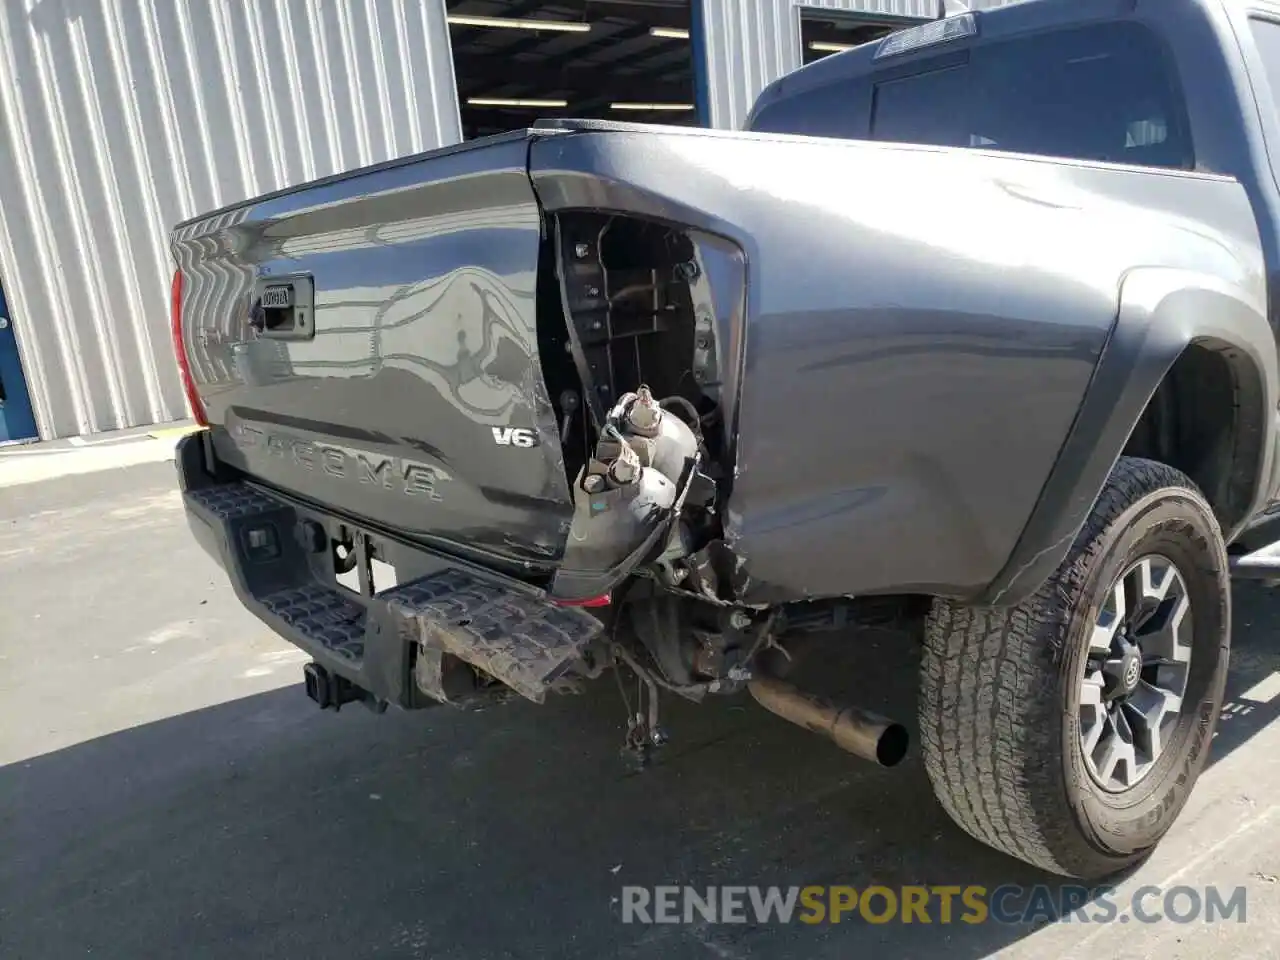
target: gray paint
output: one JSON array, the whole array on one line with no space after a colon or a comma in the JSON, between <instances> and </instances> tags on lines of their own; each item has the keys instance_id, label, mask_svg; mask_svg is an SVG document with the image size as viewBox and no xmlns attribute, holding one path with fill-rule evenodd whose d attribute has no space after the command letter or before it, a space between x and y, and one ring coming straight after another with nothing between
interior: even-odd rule
<instances>
[{"instance_id":1,"label":"gray paint","mask_svg":"<svg viewBox=\"0 0 1280 960\"><path fill-rule=\"evenodd\" d=\"M168 226L199 211L327 174L453 142L460 136L443 0L343 0L318 4L297 0L210 3L199 0L122 0L116 3L12 1L0 13L0 274L9 301L41 436L47 438L176 419L188 413L172 360L168 317L169 261L164 238ZM267 53L278 49L294 52L278 62Z\"/></svg>"},{"instance_id":2,"label":"gray paint","mask_svg":"<svg viewBox=\"0 0 1280 960\"><path fill-rule=\"evenodd\" d=\"M555 419L539 370L535 304L541 218L525 169L527 150L522 130L508 136L445 149L427 158L395 162L264 198L190 222L174 232L174 257L183 269L186 336L194 373L214 431L212 441L218 459L288 491L336 506L404 535L456 541L475 553L531 565L559 555L572 506ZM314 279L314 328L309 339L279 340L250 328L251 296L257 274L305 274ZM527 449L497 446L492 429L531 429L543 442Z\"/></svg>"},{"instance_id":3,"label":"gray paint","mask_svg":"<svg viewBox=\"0 0 1280 960\"><path fill-rule=\"evenodd\" d=\"M1229 295L1216 301L1195 264L1188 264L1182 292L1160 305L1157 321L1148 316L1156 307L1142 298L1121 305L1115 343L1141 344L1140 355L1108 354L1097 375L1111 380L1083 410L1018 545L983 599L1017 602L1064 558L1073 534L1094 501L1137 416L1183 347L1198 336L1211 337L1213 347L1230 344L1236 372L1240 415L1232 453L1215 465L1231 474L1220 497L1213 501L1228 539L1234 538L1261 501L1276 494L1274 400L1271 366L1258 367L1252 360L1276 351L1260 324L1249 320ZM983 21L981 44L1024 31L1091 19L1133 16L1164 37L1179 68L1199 171L1237 178L1254 214L1271 291L1280 279L1280 194L1268 153L1280 157L1280 115L1244 19L1248 8L1276 11L1280 4L1224 4L1219 0L1176 0L1162 4L1125 0L1083 0L1070 4L1048 1L1022 4ZM817 95L820 83L836 85L868 67L862 54L829 60L806 74L804 83L787 79L765 91L759 101L772 103L780 94ZM1185 314L1188 299L1217 316L1204 316L1205 329L1199 332ZM1135 276L1126 296L1154 281ZM1276 305L1273 293L1270 314L1274 329Z\"/></svg>"},{"instance_id":4,"label":"gray paint","mask_svg":"<svg viewBox=\"0 0 1280 960\"><path fill-rule=\"evenodd\" d=\"M753 581L752 601L775 602L802 597L914 592L973 598L998 576L1018 544L1074 420L1117 315L1121 278L1136 263L1209 273L1262 320L1265 300L1264 270L1252 213L1243 187L1224 178L876 143L717 133L661 132L633 128L579 134L535 142L530 166L540 198L549 211L596 204L692 224L741 244L750 267L735 480L729 503L729 534Z\"/></svg>"},{"instance_id":5,"label":"gray paint","mask_svg":"<svg viewBox=\"0 0 1280 960\"><path fill-rule=\"evenodd\" d=\"M1276 488L1273 475L1276 461L1274 413L1277 400L1277 358L1275 337L1267 319L1264 296L1250 296L1250 291L1190 265L1179 269L1147 267L1133 270L1123 280L1118 319L1090 390L1027 527L1005 567L983 594L983 600L993 604L1018 602L1030 595L1061 562L1069 545L1093 508L1095 497L1087 493L1101 489L1125 445L1133 426L1167 373L1187 346L1195 341L1223 352L1234 366L1242 421L1250 426L1238 431L1230 454L1237 462L1228 475L1234 490L1209 491L1228 542L1261 510Z\"/></svg>"},{"instance_id":6,"label":"gray paint","mask_svg":"<svg viewBox=\"0 0 1280 960\"><path fill-rule=\"evenodd\" d=\"M1199 168L1238 178L1254 212L1267 278L1269 331L1241 313L1239 306L1203 287L1204 277L1193 272L1181 281L1185 291L1160 304L1161 278L1135 276L1128 286L1117 326L1118 341L1131 343L1135 349L1105 359L1099 373L1113 380L1109 392L1092 393L1020 543L985 598L1015 602L1031 590L1064 558L1073 533L1096 496L1125 438L1116 435L1142 397L1148 397L1187 341L1203 336L1231 344L1260 368L1258 390L1262 391L1261 409L1246 415L1247 438L1236 437L1236 469L1255 490L1236 511L1220 516L1228 540L1240 535L1251 517L1280 492L1280 466L1276 387L1274 380L1275 332L1280 325L1276 290L1280 285L1280 183L1271 156L1280 157L1280 91L1272 90L1246 21L1250 11L1280 14L1280 5L1270 0L1175 0L1158 4L1139 2L1138 15L1167 40L1180 70ZM1249 386L1248 364L1237 375Z\"/></svg>"},{"instance_id":7,"label":"gray paint","mask_svg":"<svg viewBox=\"0 0 1280 960\"><path fill-rule=\"evenodd\" d=\"M1165 37L1181 71L1199 171L1181 172L905 145L567 121L527 133L529 174L543 210L606 209L650 216L719 235L741 246L749 266L741 349L724 360L739 367L738 436L726 532L752 579L748 600L765 603L814 596L914 592L1015 602L1059 562L1149 397L1185 345L1202 340L1225 352L1236 371L1240 414L1228 501L1214 502L1229 537L1275 492L1276 345L1267 320L1267 277L1276 275L1276 183L1265 150L1276 131L1258 123L1248 69L1234 38L1248 35L1215 0L1172 0L1138 9ZM379 359L363 326L331 339L325 363L311 363L309 384L290 364L312 361L292 343L259 348L261 362L234 369L246 337L236 313L256 266L272 267L291 242L307 255L338 320L345 302L382 304L405 284L445 280L443 260L425 275L420 239L439 235L459 257L452 273L484 267L496 293L529 296L528 206L518 184L517 134L500 144L451 150L262 200L178 230L178 249L196 278L188 298L194 334L223 337L196 374L222 426L212 436L219 454L298 490L306 476L235 445L227 434L247 407L322 435L441 451L465 466L462 505L479 524L469 530L457 508L442 533L535 553L552 529L538 526L531 499L512 504L513 484L547 478L552 454L524 478L470 450L488 423L470 414L413 435L387 429L404 407L344 382ZM1076 4L1027 5L989 18L975 46L1040 26L1125 15L1124 0L1081 0ZM443 395L436 366L452 353L427 322L407 330L406 397L440 396L461 411L466 398ZM348 490L342 500L394 530L422 530L422 509L402 496L356 502ZM836 84L873 69L866 53L812 73ZM546 399L535 389L514 405L541 431ZM500 226L516 247L468 241ZM368 289L375 270L389 277L385 290ZM308 394L307 404L290 406L295 389ZM559 481L547 498L562 504Z\"/></svg>"},{"instance_id":8,"label":"gray paint","mask_svg":"<svg viewBox=\"0 0 1280 960\"><path fill-rule=\"evenodd\" d=\"M836 10L878 16L890 16L925 20L935 18L941 14L941 0L700 0L707 54L709 126L722 129L741 129L757 93L772 81L799 67L802 62L799 21L801 8Z\"/></svg>"}]
</instances>

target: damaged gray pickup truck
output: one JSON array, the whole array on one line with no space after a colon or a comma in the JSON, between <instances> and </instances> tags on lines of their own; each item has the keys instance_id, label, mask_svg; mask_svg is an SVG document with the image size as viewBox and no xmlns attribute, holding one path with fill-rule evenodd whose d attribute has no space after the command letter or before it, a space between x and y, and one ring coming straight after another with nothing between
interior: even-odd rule
<instances>
[{"instance_id":1,"label":"damaged gray pickup truck","mask_svg":"<svg viewBox=\"0 0 1280 960\"><path fill-rule=\"evenodd\" d=\"M908 748L904 725L811 696L783 677L798 642L825 627L915 616L923 639L918 720L924 762L941 805L974 838L1045 869L1091 879L1115 873L1145 856L1172 825L1205 763L1225 689L1233 576L1280 578L1280 553L1257 540L1277 491L1277 271L1280 267L1280 5L1209 0L1036 0L916 27L785 76L763 92L743 133L562 120L352 172L243 203L179 225L172 234L174 339L190 405L207 428L180 443L177 460L189 523L254 614L311 656L305 689L322 707L468 705L521 696L538 702L616 669L636 674L648 694L625 736L637 751L659 744L658 697L743 693L858 755L892 766Z\"/></svg>"}]
</instances>

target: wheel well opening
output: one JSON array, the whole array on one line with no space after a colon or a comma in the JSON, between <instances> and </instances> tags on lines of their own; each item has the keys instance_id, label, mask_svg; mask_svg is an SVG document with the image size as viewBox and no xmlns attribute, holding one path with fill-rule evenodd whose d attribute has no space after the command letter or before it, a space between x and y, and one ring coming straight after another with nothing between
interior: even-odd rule
<instances>
[{"instance_id":1,"label":"wheel well opening","mask_svg":"<svg viewBox=\"0 0 1280 960\"><path fill-rule=\"evenodd\" d=\"M1124 455L1160 461L1185 473L1205 495L1226 533L1247 516L1253 496L1263 427L1262 383L1251 361L1238 349L1220 341L1205 340L1189 344L1165 376L1138 421L1123 451Z\"/></svg>"}]
</instances>

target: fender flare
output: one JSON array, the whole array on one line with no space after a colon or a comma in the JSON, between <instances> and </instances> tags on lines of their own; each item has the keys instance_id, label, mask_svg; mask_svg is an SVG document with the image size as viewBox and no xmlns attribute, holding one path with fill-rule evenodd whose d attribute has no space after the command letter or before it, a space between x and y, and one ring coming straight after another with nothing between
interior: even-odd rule
<instances>
[{"instance_id":1,"label":"fender flare","mask_svg":"<svg viewBox=\"0 0 1280 960\"><path fill-rule=\"evenodd\" d=\"M1017 544L999 575L983 592L978 602L987 605L1015 605L1032 595L1065 558L1152 396L1181 354L1192 344L1209 345L1225 353L1237 378L1239 403L1253 406L1252 428L1236 438L1235 468L1247 472L1247 505L1223 532L1229 543L1261 508L1271 492L1276 461L1275 449L1277 397L1280 392L1276 340L1263 299L1217 276L1173 268L1137 268L1122 278L1118 315L1073 424Z\"/></svg>"}]
</instances>

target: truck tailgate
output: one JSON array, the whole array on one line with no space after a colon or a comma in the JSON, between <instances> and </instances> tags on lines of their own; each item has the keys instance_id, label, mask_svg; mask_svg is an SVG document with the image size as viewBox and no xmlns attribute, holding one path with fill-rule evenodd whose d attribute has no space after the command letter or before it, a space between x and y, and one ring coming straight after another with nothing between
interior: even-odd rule
<instances>
[{"instance_id":1,"label":"truck tailgate","mask_svg":"<svg viewBox=\"0 0 1280 960\"><path fill-rule=\"evenodd\" d=\"M529 131L520 131L285 191L180 225L172 234L178 328L188 358L192 387L212 428L211 441L218 461L278 489L408 536L450 542L528 570L552 565L562 553L573 508L552 409L541 372L536 318L542 221L527 171Z\"/></svg>"}]
</instances>

